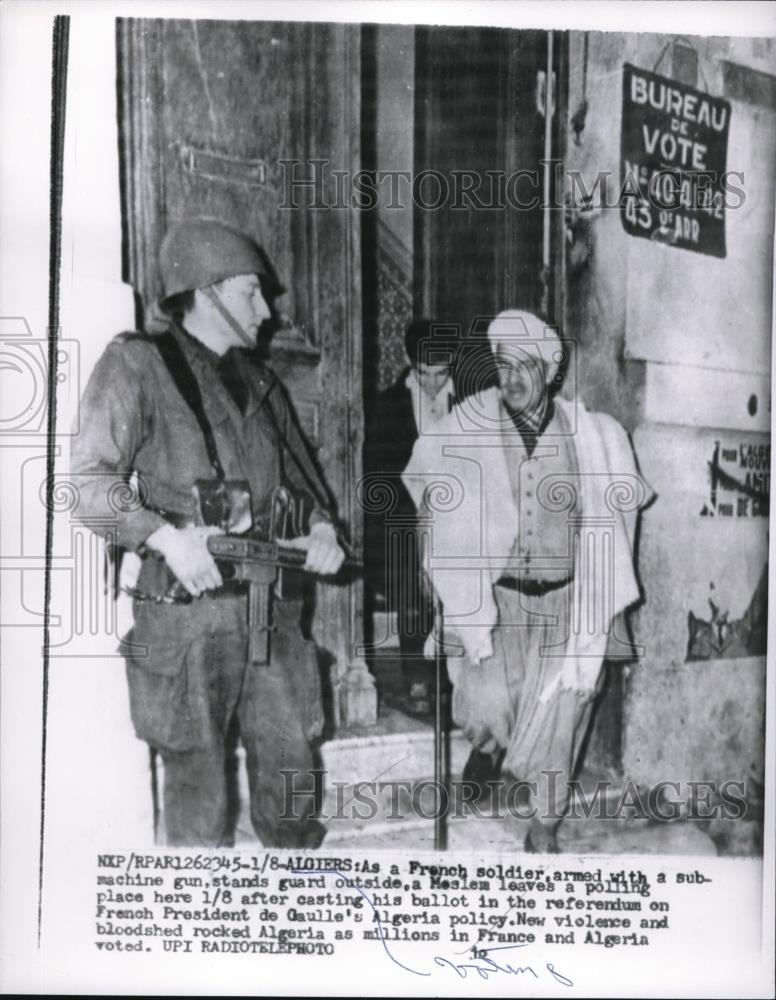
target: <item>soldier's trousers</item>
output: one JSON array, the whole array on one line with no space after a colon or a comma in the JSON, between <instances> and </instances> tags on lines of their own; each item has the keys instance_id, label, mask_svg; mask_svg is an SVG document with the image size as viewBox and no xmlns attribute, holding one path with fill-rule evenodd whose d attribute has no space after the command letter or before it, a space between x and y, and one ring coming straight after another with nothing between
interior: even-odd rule
<instances>
[{"instance_id":1,"label":"soldier's trousers","mask_svg":"<svg viewBox=\"0 0 776 1000\"><path fill-rule=\"evenodd\" d=\"M246 628L213 631L196 636L183 647L177 645L177 657L159 641L148 647L148 657L128 656L127 663L132 714L137 734L161 753L164 765L164 816L168 845L223 846L227 835L227 743L235 717L246 755L252 826L264 846L314 846L315 777L310 738L320 731L320 691L313 644L304 640L299 631L299 603L275 604L270 665L248 664Z\"/></svg>"}]
</instances>

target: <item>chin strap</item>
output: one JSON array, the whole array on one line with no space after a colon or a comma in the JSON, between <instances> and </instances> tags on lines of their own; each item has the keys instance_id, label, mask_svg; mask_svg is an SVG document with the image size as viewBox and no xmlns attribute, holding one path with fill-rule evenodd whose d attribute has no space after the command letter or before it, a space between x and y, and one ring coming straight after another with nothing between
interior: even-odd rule
<instances>
[{"instance_id":1,"label":"chin strap","mask_svg":"<svg viewBox=\"0 0 776 1000\"><path fill-rule=\"evenodd\" d=\"M245 331L225 305L220 297L213 287L209 286L202 289L201 290L213 305L223 319L230 327L234 333L238 336L245 346L251 349L255 347L255 343Z\"/></svg>"}]
</instances>

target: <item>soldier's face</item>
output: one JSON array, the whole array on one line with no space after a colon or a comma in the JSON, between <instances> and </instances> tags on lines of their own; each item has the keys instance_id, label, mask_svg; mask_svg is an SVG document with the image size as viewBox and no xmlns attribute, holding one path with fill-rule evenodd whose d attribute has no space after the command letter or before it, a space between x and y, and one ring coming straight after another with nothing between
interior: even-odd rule
<instances>
[{"instance_id":1,"label":"soldier's face","mask_svg":"<svg viewBox=\"0 0 776 1000\"><path fill-rule=\"evenodd\" d=\"M258 277L254 274L246 274L227 279L218 286L218 292L224 304L249 337L255 341L262 323L271 316L271 310L263 295ZM234 340L234 346L244 346L231 329L227 327L229 334Z\"/></svg>"},{"instance_id":2,"label":"soldier's face","mask_svg":"<svg viewBox=\"0 0 776 1000\"><path fill-rule=\"evenodd\" d=\"M539 357L516 348L504 348L499 346L496 356L500 389L503 401L513 410L519 412L529 412L537 410L543 403L546 391L546 373L544 363Z\"/></svg>"}]
</instances>

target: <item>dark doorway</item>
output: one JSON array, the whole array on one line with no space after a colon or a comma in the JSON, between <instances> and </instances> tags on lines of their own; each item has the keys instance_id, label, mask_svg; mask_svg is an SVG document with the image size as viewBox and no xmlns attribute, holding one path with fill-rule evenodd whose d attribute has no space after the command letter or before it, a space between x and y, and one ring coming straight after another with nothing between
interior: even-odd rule
<instances>
[{"instance_id":1,"label":"dark doorway","mask_svg":"<svg viewBox=\"0 0 776 1000\"><path fill-rule=\"evenodd\" d=\"M406 362L401 344L405 327L413 317L426 316L458 327L465 336L480 332L495 313L508 307L539 310L552 320L559 312L556 302L562 253L562 212L544 213L543 204L556 202L557 163L563 161L562 137L565 37L556 33L486 28L366 26L362 27L362 169L369 172L378 195L373 206L362 213L364 364L367 417L374 394L395 380ZM545 128L544 106L547 75L550 61L556 84L549 129Z\"/></svg>"},{"instance_id":2,"label":"dark doorway","mask_svg":"<svg viewBox=\"0 0 776 1000\"><path fill-rule=\"evenodd\" d=\"M416 173L428 179L417 185L420 204L416 204L416 303L442 321L459 323L467 331L475 318L511 306L537 309L541 303L542 215L532 175L541 181L545 123L536 101L537 73L546 66L546 33L510 31L490 28L462 29L421 28L417 34ZM511 179L518 171L525 173L520 184ZM446 197L433 204L438 190ZM520 201L530 208L508 207Z\"/></svg>"},{"instance_id":3,"label":"dark doorway","mask_svg":"<svg viewBox=\"0 0 776 1000\"><path fill-rule=\"evenodd\" d=\"M415 309L459 328L467 340L459 366L459 394L466 395L474 389L465 372L478 372L477 379L488 378L489 352L477 343L493 315L506 308L526 308L552 316L551 269L545 266L545 241L554 241L554 228L545 233L544 203L554 197L555 170L545 171L544 158L560 156L552 114L546 136L544 108L547 73L556 67L560 40L540 31L515 31L491 28L469 29L418 28L416 47L417 82L415 164L419 195L415 210ZM437 208L433 201L436 188L447 195Z\"/></svg>"}]
</instances>

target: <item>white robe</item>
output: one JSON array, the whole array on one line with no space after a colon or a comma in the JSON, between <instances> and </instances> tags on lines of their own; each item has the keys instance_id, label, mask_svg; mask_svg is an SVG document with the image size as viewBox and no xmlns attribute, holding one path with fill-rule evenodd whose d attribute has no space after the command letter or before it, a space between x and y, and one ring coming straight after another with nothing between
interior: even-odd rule
<instances>
[{"instance_id":1,"label":"white robe","mask_svg":"<svg viewBox=\"0 0 776 1000\"><path fill-rule=\"evenodd\" d=\"M429 571L443 608L445 627L459 634L468 658L477 664L493 655L492 631L499 621L493 586L507 568L518 530L518 516L499 428L502 415L499 390L494 388L462 401L428 433L418 439L402 479L420 512L427 508L432 519ZM636 514L654 495L638 472L628 436L619 423L606 414L588 412L581 403L556 397L555 402L573 431L579 475L568 479L570 487L580 490L582 516L574 558L572 625L556 681L588 691L596 685L613 618L641 597L632 560Z\"/></svg>"}]
</instances>

